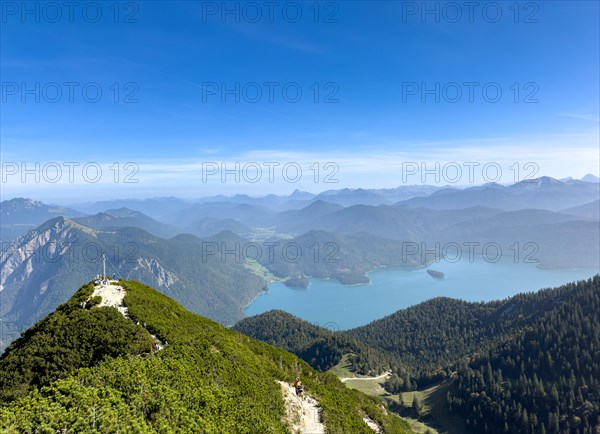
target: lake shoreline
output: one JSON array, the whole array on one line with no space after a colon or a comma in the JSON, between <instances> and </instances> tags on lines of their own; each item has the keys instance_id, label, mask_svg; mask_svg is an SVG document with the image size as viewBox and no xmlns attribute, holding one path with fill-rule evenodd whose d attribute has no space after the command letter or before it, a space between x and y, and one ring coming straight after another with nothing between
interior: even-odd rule
<instances>
[{"instance_id":1,"label":"lake shoreline","mask_svg":"<svg viewBox=\"0 0 600 434\"><path fill-rule=\"evenodd\" d=\"M310 287L305 289L287 287L282 281L272 281L267 290L258 293L244 308L243 312L246 317L263 313L274 309L286 311L306 321L320 324L333 322L341 331L363 325L398 311L438 297L444 297L474 302L501 300L521 292L530 292L588 278L599 272L598 268L581 268L573 270L542 269L533 264L515 263L509 258L493 263L477 257L472 261L465 257L461 262L438 261L434 268L444 273L445 279L433 279L427 272L428 267L412 268L377 267L369 271L369 283L346 285L331 277L323 278L310 277ZM259 297L266 294L270 297Z\"/></svg>"}]
</instances>

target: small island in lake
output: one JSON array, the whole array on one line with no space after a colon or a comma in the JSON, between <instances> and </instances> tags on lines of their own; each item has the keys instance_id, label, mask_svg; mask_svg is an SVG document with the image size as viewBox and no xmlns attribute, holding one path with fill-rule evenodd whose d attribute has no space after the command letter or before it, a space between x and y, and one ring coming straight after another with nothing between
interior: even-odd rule
<instances>
[{"instance_id":1,"label":"small island in lake","mask_svg":"<svg viewBox=\"0 0 600 434\"><path fill-rule=\"evenodd\" d=\"M300 276L296 277L293 277L289 278L284 282L286 286L291 287L303 288L305 289L309 287L310 281L308 277L306 276Z\"/></svg>"},{"instance_id":2,"label":"small island in lake","mask_svg":"<svg viewBox=\"0 0 600 434\"><path fill-rule=\"evenodd\" d=\"M428 269L427 272L430 276L435 277L433 278L441 279L445 278L445 274L442 272L430 269Z\"/></svg>"}]
</instances>

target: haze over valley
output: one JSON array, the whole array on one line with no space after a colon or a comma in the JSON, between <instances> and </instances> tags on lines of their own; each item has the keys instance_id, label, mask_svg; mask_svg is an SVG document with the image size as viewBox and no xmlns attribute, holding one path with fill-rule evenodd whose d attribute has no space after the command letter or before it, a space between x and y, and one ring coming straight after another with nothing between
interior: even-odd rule
<instances>
[{"instance_id":1,"label":"haze over valley","mask_svg":"<svg viewBox=\"0 0 600 434\"><path fill-rule=\"evenodd\" d=\"M0 272L3 301L1 314L5 327L2 344L4 348L19 332L45 316L70 297L73 290L101 272L101 254L106 254L110 275L146 282L183 304L186 308L229 326L245 316L244 309L273 282L281 281L292 287L307 287L312 279L330 279L342 285L372 284L368 273L380 268L397 269L401 277L411 270L448 268L448 276L421 299L402 298L386 307L386 313L440 295L477 300L500 298L534 286L518 287L507 273L503 282L499 276L511 269L538 268L540 273L538 287L561 284L565 275L551 270L576 270L571 279L589 277L599 270L600 252L598 216L590 212L598 205L599 183L573 180L560 181L545 177L508 186L491 184L463 189L429 187L431 193L400 187L395 190L334 190L316 195L297 191L288 196L263 196L208 197L192 202L174 198L119 201L64 207L18 198L2 202L2 260ZM491 281L500 280L504 292L492 289L467 296L465 282L474 283L476 260L492 270L499 259L516 267L503 269L498 277L487 276ZM321 323L347 324L344 293L355 292L359 298L372 299L370 286L347 289L341 286L331 302L340 301L341 310L324 312ZM400 278L376 297L391 300L419 283ZM311 318L320 303L310 298L303 302L307 314L294 310L300 317ZM453 196L451 209L440 209L439 197ZM431 277L424 275L425 285L437 284ZM467 265L457 269L447 266L459 262Z\"/></svg>"},{"instance_id":2,"label":"haze over valley","mask_svg":"<svg viewBox=\"0 0 600 434\"><path fill-rule=\"evenodd\" d=\"M51 2L0 1L0 433L411 434L600 434L600 1L492 2L414 1L181 1Z\"/></svg>"}]
</instances>

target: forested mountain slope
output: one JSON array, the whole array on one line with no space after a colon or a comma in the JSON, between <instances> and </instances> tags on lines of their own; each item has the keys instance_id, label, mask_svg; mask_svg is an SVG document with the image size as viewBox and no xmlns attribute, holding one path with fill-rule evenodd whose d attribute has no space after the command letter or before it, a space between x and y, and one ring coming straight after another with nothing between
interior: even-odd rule
<instances>
[{"instance_id":1,"label":"forested mountain slope","mask_svg":"<svg viewBox=\"0 0 600 434\"><path fill-rule=\"evenodd\" d=\"M353 353L350 361L355 372L377 374L391 367L393 374L385 384L387 390L394 393L422 389L444 379L452 379L448 402L452 411L462 415L474 432L505 433L572 432L597 433L600 414L600 274L590 279L532 293L521 294L501 301L476 303L444 298L433 299L350 331L334 332L308 324L288 314L273 311L241 321L235 328L249 335L289 349L319 368L328 368L347 353Z\"/></svg>"},{"instance_id":2,"label":"forested mountain slope","mask_svg":"<svg viewBox=\"0 0 600 434\"><path fill-rule=\"evenodd\" d=\"M322 421L329 433L373 433L363 419L367 415L388 433L411 432L400 419L386 411L376 399L348 389L332 375L318 373L294 355L254 340L188 311L161 293L134 281L121 281L128 318L112 307L97 307L92 284L83 286L72 298L10 345L0 359L0 425L2 432L130 432L151 433L155 432L212 433L234 432L257 433L289 433L280 381L290 382L297 375L303 379L307 392L322 405ZM165 348L158 351L152 349L151 342L159 340Z\"/></svg>"},{"instance_id":3,"label":"forested mountain slope","mask_svg":"<svg viewBox=\"0 0 600 434\"><path fill-rule=\"evenodd\" d=\"M513 336L490 348L459 368L454 381L456 387L447 397L452 410L463 415L469 424L478 432L491 433L586 433L597 433L600 429L600 289L597 275L595 280L563 287L563 295L567 296L556 308L542 316Z\"/></svg>"}]
</instances>

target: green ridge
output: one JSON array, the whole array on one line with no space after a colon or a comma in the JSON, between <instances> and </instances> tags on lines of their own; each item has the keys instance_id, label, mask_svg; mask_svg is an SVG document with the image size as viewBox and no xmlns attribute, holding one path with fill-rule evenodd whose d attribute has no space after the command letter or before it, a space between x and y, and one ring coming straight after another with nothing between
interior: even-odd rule
<instances>
[{"instance_id":1,"label":"green ridge","mask_svg":"<svg viewBox=\"0 0 600 434\"><path fill-rule=\"evenodd\" d=\"M113 308L82 309L78 303L90 296L91 285L83 286L69 302L30 329L9 347L0 359L0 427L3 432L56 432L64 428L68 432L280 433L288 432L283 401L277 380L288 381L301 375L308 394L318 400L323 408L322 417L329 433L373 433L362 420L366 413L388 433L410 433L405 423L385 410L378 400L348 389L331 374L320 374L295 356L285 351L254 340L186 310L170 298L138 282L120 281L127 293L124 300L131 319L125 319ZM162 351L150 351L151 333L168 343ZM19 368L18 375L9 377L9 370ZM63 358L53 359L60 352Z\"/></svg>"}]
</instances>

